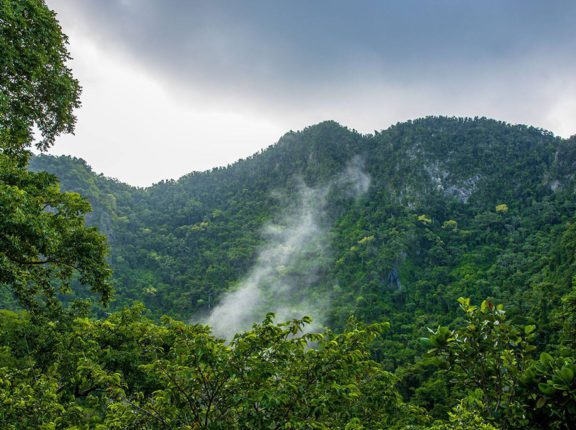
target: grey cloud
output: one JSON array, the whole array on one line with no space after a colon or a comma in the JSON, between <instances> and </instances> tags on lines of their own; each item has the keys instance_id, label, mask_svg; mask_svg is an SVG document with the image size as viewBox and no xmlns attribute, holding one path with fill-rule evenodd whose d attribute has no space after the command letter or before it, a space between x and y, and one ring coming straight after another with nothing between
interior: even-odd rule
<instances>
[{"instance_id":1,"label":"grey cloud","mask_svg":"<svg viewBox=\"0 0 576 430\"><path fill-rule=\"evenodd\" d=\"M123 52L165 81L184 97L202 97L206 100L230 101L232 106L246 104L287 113L304 103L314 105L319 114L332 112L328 106L351 96L353 90L368 91L372 88L387 88L372 96L373 105L385 100L398 101L389 97L392 90L419 86L455 92L454 102L462 102L458 97L469 99L477 87L512 87L509 97L516 97L538 86L544 69L560 68L576 76L573 55L576 50L576 3L571 0L492 0L471 2L452 0L362 0L302 0L280 1L258 0L49 0L49 4L81 23L89 33L109 49ZM523 86L517 91L517 77L522 77Z\"/></svg>"},{"instance_id":2,"label":"grey cloud","mask_svg":"<svg viewBox=\"0 0 576 430\"><path fill-rule=\"evenodd\" d=\"M108 34L110 47L121 46L158 68L185 79L188 75L205 79L226 79L234 83L261 85L269 81L292 82L309 79L318 81L333 77L350 68L350 60L365 57L377 58L392 69L407 70L406 65L424 66L447 61L450 65L521 56L537 50L559 50L567 54L576 47L576 5L573 1L497 0L477 2L408 0L396 1L371 0L356 2L345 0L240 1L158 0L53 0L55 7L72 7L93 33Z\"/></svg>"}]
</instances>

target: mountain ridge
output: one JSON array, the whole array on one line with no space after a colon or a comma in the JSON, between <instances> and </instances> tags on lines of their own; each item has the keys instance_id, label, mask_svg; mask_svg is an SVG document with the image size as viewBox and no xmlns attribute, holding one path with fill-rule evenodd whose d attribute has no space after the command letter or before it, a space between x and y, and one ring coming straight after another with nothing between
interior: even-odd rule
<instances>
[{"instance_id":1,"label":"mountain ridge","mask_svg":"<svg viewBox=\"0 0 576 430\"><path fill-rule=\"evenodd\" d=\"M209 312L228 291L234 290L256 261L267 240L262 230L271 223L282 223L282 215L299 203L298 193L302 183L314 190L324 186L346 169L352 157L360 157L371 184L368 193L356 200L335 191L328 195L324 211L330 227L330 257L318 280L309 285L312 301L330 297L333 302L327 324L340 327L351 313L370 321L386 318L401 326L411 313L421 327L444 311L443 322L451 322L454 300L459 296L508 298L515 303L528 294L537 314L533 282L540 282L555 270L550 264L558 243L574 213L574 174L576 139L561 139L541 129L481 118L429 117L397 124L381 132L364 136L331 120L283 135L275 145L227 167L191 173L173 181L164 181L147 188L136 188L93 174L86 163L68 158L35 157L30 164L33 169L44 169L60 175L63 190L77 191L88 197L95 209L88 221L107 234L111 248L111 263L115 273L116 307L142 300L157 315L164 313L187 319L195 314ZM566 283L550 296L552 310L571 286ZM305 275L304 268L292 268L294 278ZM528 322L532 317L529 312L521 317ZM518 302L512 309L524 309ZM420 305L419 316L412 313Z\"/></svg>"}]
</instances>

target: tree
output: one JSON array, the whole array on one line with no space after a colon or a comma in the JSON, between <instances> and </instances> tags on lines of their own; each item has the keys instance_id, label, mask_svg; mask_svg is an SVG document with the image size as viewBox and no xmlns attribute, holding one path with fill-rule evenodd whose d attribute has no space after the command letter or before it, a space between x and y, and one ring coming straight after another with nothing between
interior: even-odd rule
<instances>
[{"instance_id":1,"label":"tree","mask_svg":"<svg viewBox=\"0 0 576 430\"><path fill-rule=\"evenodd\" d=\"M576 358L573 349L562 349L558 351L552 351L553 355L547 352L541 353L539 359L533 361L524 374L522 381L528 397L527 401L531 404L532 408L531 412L532 420L544 427L552 429L569 429L576 420Z\"/></svg>"},{"instance_id":2,"label":"tree","mask_svg":"<svg viewBox=\"0 0 576 430\"><path fill-rule=\"evenodd\" d=\"M65 63L70 57L66 48L67 38L62 32L53 12L40 0L4 0L0 5L0 288L8 288L23 307L31 311L55 311L60 308L58 293L68 293L77 272L80 282L99 294L103 303L108 301L111 290L108 280L110 273L105 259L107 250L105 240L97 231L84 225L84 215L90 211L90 204L76 193L60 193L57 177L44 173L32 173L27 170L27 161L30 155L29 148L34 145L41 150L46 150L61 132L73 132L75 121L73 110L80 105L80 87ZM34 130L40 134L40 139L34 143Z\"/></svg>"},{"instance_id":3,"label":"tree","mask_svg":"<svg viewBox=\"0 0 576 430\"><path fill-rule=\"evenodd\" d=\"M396 378L370 358L369 343L389 326L385 323L363 326L352 324L340 336L332 333L302 333L303 328L311 320L307 318L279 324L273 323L273 315L269 314L261 324L255 324L251 330L237 334L229 344L212 336L208 327L190 325L166 319L161 344L145 345L155 358L140 366L148 377L158 382L161 387L150 393L136 392L129 396L121 395L117 402L109 405L106 421L108 428L145 428L252 429L273 428L296 429L311 428L324 429L333 428L352 429L400 427L426 421L421 411L403 403L395 387Z\"/></svg>"},{"instance_id":4,"label":"tree","mask_svg":"<svg viewBox=\"0 0 576 430\"><path fill-rule=\"evenodd\" d=\"M63 34L53 11L46 7L43 0L3 0L0 6L0 151L9 155L27 159L26 149L34 144L39 150L45 150L53 144L56 136L62 133L73 133L76 119L72 111L80 105L79 95L81 90L78 81L74 78L66 63L70 56L66 47L67 37ZM34 143L34 131L36 127L41 137Z\"/></svg>"},{"instance_id":5,"label":"tree","mask_svg":"<svg viewBox=\"0 0 576 430\"><path fill-rule=\"evenodd\" d=\"M364 326L352 321L343 333L302 333L309 318L278 324L274 323L272 314L246 332L239 333L228 343L213 336L207 326L186 324L166 317L158 324L143 316L145 309L141 304L98 320L81 317L63 328L51 323L40 328L21 315L11 312L0 313L0 428L10 428L209 429L309 429L419 429L430 422L424 411L403 402L395 386L396 378L370 357L369 344L389 327L387 323Z\"/></svg>"},{"instance_id":6,"label":"tree","mask_svg":"<svg viewBox=\"0 0 576 430\"><path fill-rule=\"evenodd\" d=\"M44 173L33 173L17 166L7 157L0 153L0 286L8 286L22 306L31 311L47 310L54 311L60 307L58 294L69 293L75 274L79 274L79 281L100 295L102 301L107 303L112 289L108 283L109 271L105 258L107 251L105 238L94 229L84 226L84 215L90 211L90 204L77 193L61 193L55 176Z\"/></svg>"},{"instance_id":7,"label":"tree","mask_svg":"<svg viewBox=\"0 0 576 430\"><path fill-rule=\"evenodd\" d=\"M448 379L454 383L455 391L466 395L465 402L491 423L497 424L505 428L522 428L527 425L526 414L526 404L520 393L520 380L527 366L529 354L536 348L528 342L534 337L535 326L529 325L522 329L508 322L502 305L497 306L485 299L479 307L470 304L470 298L459 298L460 307L466 316L465 325L457 330L450 330L446 327L438 327L429 340L432 347L428 353L443 367Z\"/></svg>"}]
</instances>

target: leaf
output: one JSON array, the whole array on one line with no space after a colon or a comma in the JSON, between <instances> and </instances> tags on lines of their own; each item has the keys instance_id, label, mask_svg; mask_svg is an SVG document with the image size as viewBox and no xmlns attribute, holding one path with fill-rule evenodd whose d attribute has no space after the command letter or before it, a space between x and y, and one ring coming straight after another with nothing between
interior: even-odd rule
<instances>
[{"instance_id":1,"label":"leaf","mask_svg":"<svg viewBox=\"0 0 576 430\"><path fill-rule=\"evenodd\" d=\"M546 395L552 395L554 394L556 390L551 386L545 383L539 383L538 385L539 391Z\"/></svg>"},{"instance_id":2,"label":"leaf","mask_svg":"<svg viewBox=\"0 0 576 430\"><path fill-rule=\"evenodd\" d=\"M433 342L429 339L431 338L424 337L420 337L419 339L420 343L424 344L425 345L431 344Z\"/></svg>"},{"instance_id":3,"label":"leaf","mask_svg":"<svg viewBox=\"0 0 576 430\"><path fill-rule=\"evenodd\" d=\"M568 367L564 367L559 371L558 376L568 385L570 385L574 377L574 373L572 369Z\"/></svg>"},{"instance_id":4,"label":"leaf","mask_svg":"<svg viewBox=\"0 0 576 430\"><path fill-rule=\"evenodd\" d=\"M490 310L491 310L493 306L488 300L484 300L481 304L481 312L485 314L486 313Z\"/></svg>"},{"instance_id":5,"label":"leaf","mask_svg":"<svg viewBox=\"0 0 576 430\"><path fill-rule=\"evenodd\" d=\"M458 303L459 303L463 306L464 306L468 307L470 304L470 298L467 298L461 297L457 299Z\"/></svg>"}]
</instances>

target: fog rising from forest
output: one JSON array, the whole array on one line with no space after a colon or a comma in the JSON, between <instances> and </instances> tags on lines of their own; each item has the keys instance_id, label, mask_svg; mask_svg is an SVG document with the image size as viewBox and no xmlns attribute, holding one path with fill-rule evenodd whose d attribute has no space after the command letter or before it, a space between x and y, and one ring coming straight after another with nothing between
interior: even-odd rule
<instances>
[{"instance_id":1,"label":"fog rising from forest","mask_svg":"<svg viewBox=\"0 0 576 430\"><path fill-rule=\"evenodd\" d=\"M326 185L315 187L310 187L300 180L296 203L285 207L278 219L267 224L262 231L265 243L259 251L256 262L245 277L234 290L225 295L204 322L212 327L213 333L218 336L229 339L236 333L263 319L268 312L275 312L278 322L305 316L312 316L314 321L310 329L318 329L323 326L324 317L330 305L330 297L313 296L311 288L318 279L320 270L328 265L331 256L329 234L330 223L325 212L326 205L332 192L343 193L352 198L359 197L369 189L370 179L363 169L363 161L356 156L344 171Z\"/></svg>"}]
</instances>

